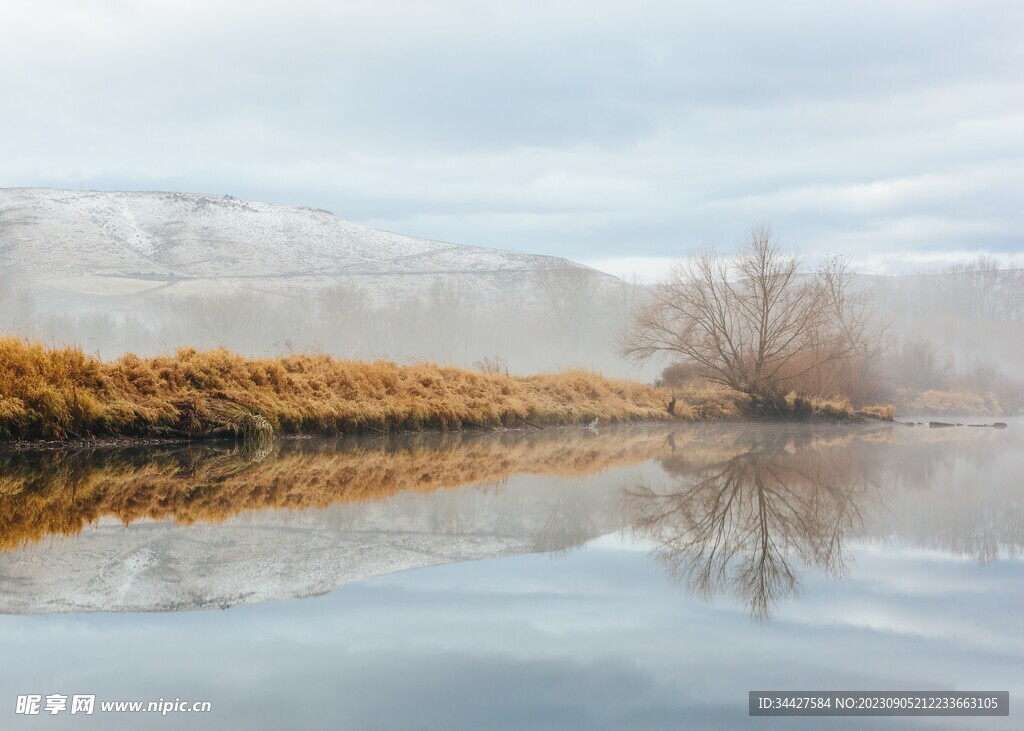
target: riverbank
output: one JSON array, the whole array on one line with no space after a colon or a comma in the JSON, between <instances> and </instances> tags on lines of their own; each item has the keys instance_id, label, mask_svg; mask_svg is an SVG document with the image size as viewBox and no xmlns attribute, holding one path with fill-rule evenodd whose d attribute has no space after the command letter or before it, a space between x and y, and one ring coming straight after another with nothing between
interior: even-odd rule
<instances>
[{"instance_id":1,"label":"riverbank","mask_svg":"<svg viewBox=\"0 0 1024 731\"><path fill-rule=\"evenodd\" d=\"M986 417L999 417L1021 415L1023 412L995 394L988 392L981 393L961 390L934 390L916 391L908 389L897 389L895 396L897 407L901 413L934 416L956 415Z\"/></svg>"},{"instance_id":2,"label":"riverbank","mask_svg":"<svg viewBox=\"0 0 1024 731\"><path fill-rule=\"evenodd\" d=\"M343 361L324 355L300 354L277 358L248 359L221 349L203 352L183 348L173 355L145 358L129 355L105 363L74 348L52 348L15 338L1 338L0 343L0 439L7 441L101 437L208 436L227 431L259 432L264 424L279 434L323 434L536 426L663 420L671 420L658 389L638 383L608 379L587 371L520 377L426 364L401 366L388 362Z\"/></svg>"},{"instance_id":3,"label":"riverbank","mask_svg":"<svg viewBox=\"0 0 1024 731\"><path fill-rule=\"evenodd\" d=\"M12 337L0 338L0 441L117 438L205 438L230 435L388 433L400 431L518 428L653 421L700 421L739 420L746 414L747 401L742 394L717 388L693 388L680 393L580 370L530 376L512 376L430 364L402 366L389 362L344 361L320 353L251 359L224 350L200 351L180 348L174 355L143 358L130 354L106 363L75 348L53 348ZM799 400L800 418L839 421L892 417L884 408L855 411L846 403Z\"/></svg>"}]
</instances>

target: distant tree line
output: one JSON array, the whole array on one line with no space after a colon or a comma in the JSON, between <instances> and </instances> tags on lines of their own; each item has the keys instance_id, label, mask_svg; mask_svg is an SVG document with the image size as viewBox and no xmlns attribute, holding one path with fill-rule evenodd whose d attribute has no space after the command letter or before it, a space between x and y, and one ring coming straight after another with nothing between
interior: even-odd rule
<instances>
[{"instance_id":1,"label":"distant tree line","mask_svg":"<svg viewBox=\"0 0 1024 731\"><path fill-rule=\"evenodd\" d=\"M130 314L96 311L75 312L67 305L49 303L15 287L10 277L0 276L0 331L17 333L51 344L79 345L88 352L110 359L128 351L143 355L171 352L179 347L213 348L223 346L246 355L267 356L304 351L320 351L344 358L369 360L426 361L465 366L486 363L518 374L584 366L612 375L650 380L657 370L639 371L618 356L616 336L625 326L643 289L637 284L618 281L581 268L567 266L538 271L531 280L532 290L514 286L496 297L479 297L456 276L435 278L423 292L404 294L397 287L390 299L382 300L369 288L350 280L292 296L247 290L207 295L147 297Z\"/></svg>"},{"instance_id":2,"label":"distant tree line","mask_svg":"<svg viewBox=\"0 0 1024 731\"><path fill-rule=\"evenodd\" d=\"M438 276L417 293L395 288L385 300L373 289L348 279L307 293L272 294L246 289L211 295L146 297L130 313L86 310L21 289L11 275L0 270L0 332L14 332L51 344L72 344L108 359L129 351L144 355L170 352L179 347L225 347L253 357L319 350L342 358L438 362L522 374L583 366L614 376L653 380L664 367L660 382L670 387L686 384L724 384L749 394L763 405L777 405L788 393L848 399L858 405L896 400L901 391L989 392L1008 411L1024 410L1024 382L1017 376L1024 361L1024 270L1005 268L991 256L925 273L888 277L857 276L838 258L808 268L773 239L769 230L756 229L742 250L724 258L707 252L688 259L653 287L618 281L575 266L553 266L533 274L529 287L514 286L484 299L457 276ZM634 365L620 357L623 349L640 365Z\"/></svg>"}]
</instances>

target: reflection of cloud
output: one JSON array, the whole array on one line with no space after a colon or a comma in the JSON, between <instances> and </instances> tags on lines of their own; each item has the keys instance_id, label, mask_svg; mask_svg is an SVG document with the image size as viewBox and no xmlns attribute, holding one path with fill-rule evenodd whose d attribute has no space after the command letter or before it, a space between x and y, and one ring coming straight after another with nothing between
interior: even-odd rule
<instances>
[{"instance_id":1,"label":"reflection of cloud","mask_svg":"<svg viewBox=\"0 0 1024 731\"><path fill-rule=\"evenodd\" d=\"M855 558L857 570L852 582L827 582L818 577L810 579L814 587L805 601L788 604L779 614L779 620L824 628L865 630L911 642L919 640L941 642L952 651L965 649L1013 656L1024 650L1019 633L1008 630L1008 624L1020 624L1020 618L1014 613L1015 599L1006 600L1006 595L1024 566L1020 561L1010 561L1002 565L979 565L976 561L890 542L883 547L878 544L856 540L848 542L847 551Z\"/></svg>"},{"instance_id":2,"label":"reflection of cloud","mask_svg":"<svg viewBox=\"0 0 1024 731\"><path fill-rule=\"evenodd\" d=\"M208 696L215 701L215 713L194 726L219 729L235 724L248 728L459 728L535 728L612 727L637 729L742 728L747 724L745 694L753 688L935 688L1006 687L1020 693L1019 648L1010 642L1005 652L974 641L973 628L983 628L991 636L1020 636L1021 566L1015 563L991 601L978 602L974 595L915 601L894 585L878 584L890 567L859 559L847 582L819 581L809 575L801 602L787 602L773 623L752 623L728 599L710 604L685 600L641 554L605 549L550 556L521 556L390 575L317 598L198 613L0 617L0 639L9 662L0 665L0 687L87 687L119 697ZM972 629L953 636L919 635L834 621L849 606L893 613L901 622L916 615ZM936 728L907 718L874 719L863 728ZM956 729L989 729L991 719L954 719ZM922 558L911 553L900 569L909 575L924 568ZM138 718L111 718L106 728L138 728ZM952 573L967 582L979 572L960 562ZM792 728L792 719L766 720L765 729ZM139 663L141 646L160 663Z\"/></svg>"}]
</instances>

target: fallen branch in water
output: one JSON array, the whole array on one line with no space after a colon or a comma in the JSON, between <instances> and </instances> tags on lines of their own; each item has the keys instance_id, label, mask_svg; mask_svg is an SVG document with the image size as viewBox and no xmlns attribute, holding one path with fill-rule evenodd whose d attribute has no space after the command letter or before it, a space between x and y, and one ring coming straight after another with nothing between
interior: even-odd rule
<instances>
[{"instance_id":1,"label":"fallen branch in water","mask_svg":"<svg viewBox=\"0 0 1024 731\"><path fill-rule=\"evenodd\" d=\"M518 416L518 419L528 426L538 429L543 429L546 427L539 426L530 422L522 416Z\"/></svg>"}]
</instances>

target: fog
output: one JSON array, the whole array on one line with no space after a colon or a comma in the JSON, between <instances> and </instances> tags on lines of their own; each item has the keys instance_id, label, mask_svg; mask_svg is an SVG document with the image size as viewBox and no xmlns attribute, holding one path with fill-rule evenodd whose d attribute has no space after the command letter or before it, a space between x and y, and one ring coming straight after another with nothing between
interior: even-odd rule
<instances>
[{"instance_id":1,"label":"fog","mask_svg":"<svg viewBox=\"0 0 1024 731\"><path fill-rule=\"evenodd\" d=\"M1024 382L1018 377L1024 358L1024 270L1001 267L998 259L982 255L973 263L955 265L917 275L866 278L873 291L878 315L888 327L889 343L885 370L892 388L955 391L989 394L1000 402L1002 412L1017 413L1024 407Z\"/></svg>"},{"instance_id":2,"label":"fog","mask_svg":"<svg viewBox=\"0 0 1024 731\"><path fill-rule=\"evenodd\" d=\"M638 368L618 356L617 337L626 326L642 288L580 267L535 271L528 287L509 287L497 298L487 297L460 276L438 276L416 293L394 286L391 300L353 278L316 290L290 293L264 293L254 286L218 294L148 296L132 300L131 307L106 305L100 297L72 302L67 296L20 288L12 276L0 277L0 329L51 344L74 345L108 360L129 351L141 355L172 352L179 347L211 348L223 346L249 356L272 356L301 351L318 351L348 359L383 359L406 363L427 361L523 374L580 367L595 369L612 376L650 379L659 367Z\"/></svg>"},{"instance_id":3,"label":"fog","mask_svg":"<svg viewBox=\"0 0 1024 731\"><path fill-rule=\"evenodd\" d=\"M312 350L350 359L385 359L405 363L427 361L523 374L581 367L597 370L607 375L653 381L669 363L656 360L639 367L620 356L619 338L649 290L642 283L617 280L583 268L541 270L531 275L529 286L507 287L499 297L485 296L459 275L435 277L418 291L372 289L351 277L319 289L288 294L261 292L257 285L210 294L151 295L128 300L96 297L71 300L66 293L25 289L13 276L0 274L0 329L54 345L74 345L108 360L129 351L144 355L173 352L177 347L228 348L249 356L272 356ZM899 400L908 390L978 394L985 409L995 413L1019 413L1024 407L1024 383L1015 376L1024 360L1024 270L1008 268L992 257L982 256L976 262L900 276L858 275L857 286L868 291L879 326L886 329L884 356L870 368L870 381L851 394L855 399ZM947 407L956 411L958 396Z\"/></svg>"}]
</instances>

